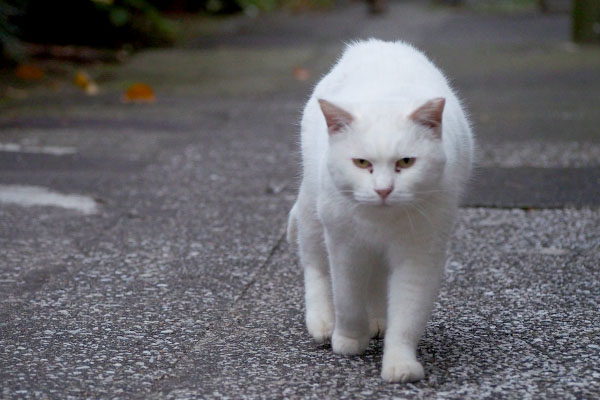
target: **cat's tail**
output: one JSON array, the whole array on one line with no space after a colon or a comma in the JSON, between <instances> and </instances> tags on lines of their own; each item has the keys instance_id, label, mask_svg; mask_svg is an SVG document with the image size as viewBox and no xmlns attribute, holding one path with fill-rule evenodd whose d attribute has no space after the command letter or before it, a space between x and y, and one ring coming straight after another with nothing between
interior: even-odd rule
<instances>
[{"instance_id":1,"label":"cat's tail","mask_svg":"<svg viewBox=\"0 0 600 400\"><path fill-rule=\"evenodd\" d=\"M298 230L297 221L297 203L295 203L289 213L288 219L287 230L287 239L288 243L295 245L297 242L297 234Z\"/></svg>"}]
</instances>

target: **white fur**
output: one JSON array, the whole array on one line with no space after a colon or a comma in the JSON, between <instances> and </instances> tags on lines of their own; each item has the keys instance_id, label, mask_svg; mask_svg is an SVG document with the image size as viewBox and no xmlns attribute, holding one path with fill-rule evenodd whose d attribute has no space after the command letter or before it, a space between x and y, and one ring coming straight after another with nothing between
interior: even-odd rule
<instances>
[{"instance_id":1,"label":"white fur","mask_svg":"<svg viewBox=\"0 0 600 400\"><path fill-rule=\"evenodd\" d=\"M371 337L385 334L382 376L387 381L414 381L424 377L423 367L416 359L416 349L436 299L444 267L446 242L450 233L460 194L470 174L473 155L473 142L469 124L459 102L442 73L420 52L405 43L370 40L351 44L338 62L316 87L304 110L301 131L303 177L297 201L290 213L288 239L297 243L305 280L306 322L309 333L318 343L331 338L333 351L345 355L360 354L365 350ZM441 140L408 117L427 101L440 97L445 98ZM350 113L355 119L340 132L330 133L317 99L323 99ZM404 157L416 157L414 165L397 173L394 168L395 162ZM373 164L373 172L359 168L352 161L353 157L368 160ZM394 187L384 203L375 190Z\"/></svg>"}]
</instances>

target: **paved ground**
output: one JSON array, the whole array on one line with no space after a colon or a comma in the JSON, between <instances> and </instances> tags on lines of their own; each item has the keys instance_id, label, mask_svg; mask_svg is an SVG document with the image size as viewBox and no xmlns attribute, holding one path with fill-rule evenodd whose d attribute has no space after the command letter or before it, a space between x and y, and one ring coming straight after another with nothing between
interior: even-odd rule
<instances>
[{"instance_id":1,"label":"paved ground","mask_svg":"<svg viewBox=\"0 0 600 400\"><path fill-rule=\"evenodd\" d=\"M1 398L486 398L598 398L600 394L600 178L600 49L568 44L569 23L565 15L483 15L423 7L414 3L393 3L389 15L368 19L362 4L347 5L332 13L228 20L216 36L190 38L188 47L142 52L125 65L89 67L104 92L90 98L67 86L45 85L28 89L27 99L2 99L0 113L0 197L16 185L38 185L56 196L74 194L89 196L97 211L86 214L70 196L68 208L0 203L0 393ZM416 384L388 385L380 380L381 342L375 341L364 356L348 358L332 354L329 347L312 344L302 324L302 280L295 256L283 239L284 223L297 186L296 123L313 81L326 70L348 39L371 36L406 39L425 49L452 78L470 110L480 144L480 168L455 230L443 290L418 353L426 368L426 379ZM124 105L118 100L124 86L138 79L153 84L159 101L150 105ZM295 80L292 70L305 67L312 75L308 81Z\"/></svg>"}]
</instances>

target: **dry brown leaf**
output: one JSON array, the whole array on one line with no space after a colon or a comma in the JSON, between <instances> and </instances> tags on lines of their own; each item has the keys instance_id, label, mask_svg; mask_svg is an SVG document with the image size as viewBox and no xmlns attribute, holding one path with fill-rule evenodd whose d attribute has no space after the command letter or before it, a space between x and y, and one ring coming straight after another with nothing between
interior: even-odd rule
<instances>
[{"instance_id":1,"label":"dry brown leaf","mask_svg":"<svg viewBox=\"0 0 600 400\"><path fill-rule=\"evenodd\" d=\"M140 103L147 102L155 102L156 99L153 88L148 85L144 83L135 83L127 88L122 98L123 102L129 103L132 102Z\"/></svg>"},{"instance_id":2,"label":"dry brown leaf","mask_svg":"<svg viewBox=\"0 0 600 400\"><path fill-rule=\"evenodd\" d=\"M74 78L74 83L81 88L84 89L89 85L90 81L88 74L83 71L77 71Z\"/></svg>"},{"instance_id":3,"label":"dry brown leaf","mask_svg":"<svg viewBox=\"0 0 600 400\"><path fill-rule=\"evenodd\" d=\"M63 88L63 86L61 82L57 80L53 79L49 81L47 85L49 89L55 92L60 92Z\"/></svg>"},{"instance_id":4,"label":"dry brown leaf","mask_svg":"<svg viewBox=\"0 0 600 400\"><path fill-rule=\"evenodd\" d=\"M97 84L95 82L91 81L90 83L85 89L86 94L91 95L97 95L99 92L99 88Z\"/></svg>"},{"instance_id":5,"label":"dry brown leaf","mask_svg":"<svg viewBox=\"0 0 600 400\"><path fill-rule=\"evenodd\" d=\"M310 72L306 69L302 67L298 66L299 67L295 67L293 71L293 75L295 79L301 81L305 81L309 79L310 77Z\"/></svg>"},{"instance_id":6,"label":"dry brown leaf","mask_svg":"<svg viewBox=\"0 0 600 400\"><path fill-rule=\"evenodd\" d=\"M44 76L44 71L39 67L35 65L31 64L22 64L17 66L15 72L16 76L24 80L41 80Z\"/></svg>"},{"instance_id":7,"label":"dry brown leaf","mask_svg":"<svg viewBox=\"0 0 600 400\"><path fill-rule=\"evenodd\" d=\"M76 85L84 90L86 94L90 95L94 95L98 94L99 90L98 86L89 76L86 72L82 71L78 71L75 75L74 80L75 85Z\"/></svg>"}]
</instances>

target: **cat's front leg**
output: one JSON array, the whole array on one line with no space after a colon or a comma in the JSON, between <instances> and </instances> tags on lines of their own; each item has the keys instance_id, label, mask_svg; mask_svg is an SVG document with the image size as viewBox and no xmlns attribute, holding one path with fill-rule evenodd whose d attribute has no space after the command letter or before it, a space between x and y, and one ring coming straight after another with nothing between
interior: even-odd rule
<instances>
[{"instance_id":1,"label":"cat's front leg","mask_svg":"<svg viewBox=\"0 0 600 400\"><path fill-rule=\"evenodd\" d=\"M369 326L370 336L382 338L384 337L387 324L387 320L386 316L387 312L387 296L388 270L382 265L374 265L370 281L368 305Z\"/></svg>"},{"instance_id":2,"label":"cat's front leg","mask_svg":"<svg viewBox=\"0 0 600 400\"><path fill-rule=\"evenodd\" d=\"M329 254L332 280L335 315L335 326L332 338L332 348L335 353L346 355L354 355L363 353L370 341L367 307L368 286L372 260L369 253L364 247L350 241L341 235L335 235L327 234L327 247Z\"/></svg>"},{"instance_id":3,"label":"cat's front leg","mask_svg":"<svg viewBox=\"0 0 600 400\"><path fill-rule=\"evenodd\" d=\"M418 256L402 259L400 254L395 254L391 256L392 265L389 281L388 325L385 338L382 371L382 379L391 382L407 382L421 380L424 376L423 366L416 360L416 349L431 313L434 302L437 296L443 271L443 256Z\"/></svg>"}]
</instances>

